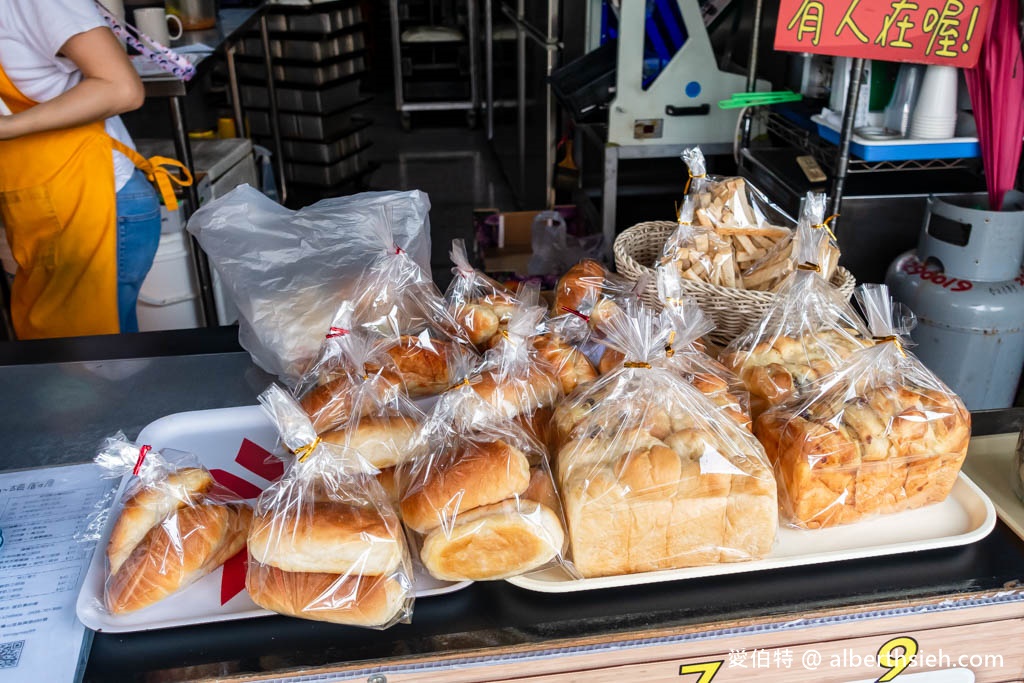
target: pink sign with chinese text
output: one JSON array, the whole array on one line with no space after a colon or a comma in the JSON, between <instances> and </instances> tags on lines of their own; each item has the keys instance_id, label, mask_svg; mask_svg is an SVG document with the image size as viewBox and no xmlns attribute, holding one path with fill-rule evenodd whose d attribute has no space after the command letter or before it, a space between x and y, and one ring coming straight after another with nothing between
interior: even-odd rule
<instances>
[{"instance_id":1,"label":"pink sign with chinese text","mask_svg":"<svg viewBox=\"0 0 1024 683\"><path fill-rule=\"evenodd\" d=\"M992 4L991 0L782 0L774 44L776 50L927 64L938 64L969 68L977 63Z\"/></svg>"}]
</instances>

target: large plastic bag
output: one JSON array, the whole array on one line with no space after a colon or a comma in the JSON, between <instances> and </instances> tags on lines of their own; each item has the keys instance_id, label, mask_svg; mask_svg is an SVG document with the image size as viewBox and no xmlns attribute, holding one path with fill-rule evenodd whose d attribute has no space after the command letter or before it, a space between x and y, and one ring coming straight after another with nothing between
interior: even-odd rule
<instances>
[{"instance_id":1,"label":"large plastic bag","mask_svg":"<svg viewBox=\"0 0 1024 683\"><path fill-rule=\"evenodd\" d=\"M378 472L353 449L320 440L306 414L284 389L274 384L259 396L260 402L277 427L283 443L297 455L283 477L260 494L248 542L250 558L245 585L254 602L265 608L294 617L381 629L411 619L414 591L412 565L399 517L380 483L373 476Z\"/></svg>"},{"instance_id":2,"label":"large plastic bag","mask_svg":"<svg viewBox=\"0 0 1024 683\"><path fill-rule=\"evenodd\" d=\"M603 245L603 234L598 234L579 237L569 234L565 219L562 214L556 211L542 211L535 216L531 225L531 245L532 255L526 268L530 275L557 275L582 259L598 259L602 257Z\"/></svg>"},{"instance_id":3,"label":"large plastic bag","mask_svg":"<svg viewBox=\"0 0 1024 683\"><path fill-rule=\"evenodd\" d=\"M892 302L884 285L861 285L856 294L879 344L854 353L843 366L809 385L802 399L776 407L757 418L754 429L773 462L780 487L780 504L786 521L799 528L818 528L853 522L878 515L916 508L944 500L953 487L967 451L971 427L970 415L961 400L904 347L913 322Z\"/></svg>"},{"instance_id":4,"label":"large plastic bag","mask_svg":"<svg viewBox=\"0 0 1024 683\"><path fill-rule=\"evenodd\" d=\"M666 348L675 329L667 316L628 303L604 324L604 342L615 346L626 356L623 365L560 404L554 416L557 450L555 469L572 543L574 565L583 576L604 576L754 559L765 556L773 545L777 524L776 484L763 448L750 432L734 421L719 417L719 408L691 386L666 361Z\"/></svg>"},{"instance_id":5,"label":"large plastic bag","mask_svg":"<svg viewBox=\"0 0 1024 683\"><path fill-rule=\"evenodd\" d=\"M423 192L374 192L327 199L297 211L287 210L246 184L200 208L189 221L188 230L197 238L239 311L239 343L252 354L254 363L292 387L316 353L321 339L340 302L355 295L354 286L364 267L383 251L398 246L407 252L412 260L429 270L430 249L429 200ZM382 244L378 227L384 223L393 237L390 243Z\"/></svg>"},{"instance_id":6,"label":"large plastic bag","mask_svg":"<svg viewBox=\"0 0 1024 683\"><path fill-rule=\"evenodd\" d=\"M106 552L107 577L104 588L104 609L113 614L123 614L147 607L190 585L222 565L244 547L252 518L252 510L231 493L217 486L212 476L193 454L169 451L163 452L129 442L122 432L104 441L94 459L108 477L135 476L124 490L121 510L112 528Z\"/></svg>"},{"instance_id":7,"label":"large plastic bag","mask_svg":"<svg viewBox=\"0 0 1024 683\"><path fill-rule=\"evenodd\" d=\"M512 413L528 410L542 398L532 391L524 401L496 390L504 386L500 367L487 384L497 391L476 391L485 381L475 366L478 361L465 353L452 364L452 387L442 394L421 431L426 455L414 461L403 484L402 517L407 527L415 534L421 561L431 575L442 580L498 580L562 562L568 547L561 509L543 446L518 423ZM511 390L524 384L511 375L507 387Z\"/></svg>"},{"instance_id":8,"label":"large plastic bag","mask_svg":"<svg viewBox=\"0 0 1024 683\"><path fill-rule=\"evenodd\" d=\"M845 299L822 276L817 262L823 252L822 242L829 238L824 230L815 229L804 219L799 227L795 255L799 264L779 289L765 315L745 332L732 341L720 356L721 362L743 380L751 396L751 411L754 417L769 408L795 397L800 397L809 383L836 370L854 351L872 345L871 337L860 318Z\"/></svg>"}]
</instances>

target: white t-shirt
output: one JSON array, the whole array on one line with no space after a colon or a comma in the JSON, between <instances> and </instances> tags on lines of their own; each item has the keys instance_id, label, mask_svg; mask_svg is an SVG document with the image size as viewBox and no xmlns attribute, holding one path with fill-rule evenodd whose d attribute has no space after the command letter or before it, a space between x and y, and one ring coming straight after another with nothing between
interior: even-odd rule
<instances>
[{"instance_id":1,"label":"white t-shirt","mask_svg":"<svg viewBox=\"0 0 1024 683\"><path fill-rule=\"evenodd\" d=\"M78 83L83 77L73 62L56 54L71 36L96 28L107 25L92 0L0 0L0 65L14 85L27 97L37 102L48 101L60 95ZM132 174L134 167L131 161L118 152L113 152L116 189L120 190ZM114 116L106 120L106 130L110 136L133 148L131 137L119 117Z\"/></svg>"}]
</instances>

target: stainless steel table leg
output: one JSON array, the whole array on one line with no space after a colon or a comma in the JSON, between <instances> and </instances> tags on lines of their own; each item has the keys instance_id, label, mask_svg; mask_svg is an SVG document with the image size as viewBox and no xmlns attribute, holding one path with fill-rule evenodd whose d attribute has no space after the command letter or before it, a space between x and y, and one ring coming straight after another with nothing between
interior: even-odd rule
<instances>
[{"instance_id":1,"label":"stainless steel table leg","mask_svg":"<svg viewBox=\"0 0 1024 683\"><path fill-rule=\"evenodd\" d=\"M273 68L273 63L270 46L269 33L266 14L260 16L260 33L264 57L269 104L269 114L274 156L277 173L279 200L283 205L287 199L287 188L285 174L285 163L282 150L280 128L278 116L278 105Z\"/></svg>"},{"instance_id":2,"label":"stainless steel table leg","mask_svg":"<svg viewBox=\"0 0 1024 683\"><path fill-rule=\"evenodd\" d=\"M237 137L247 137L247 132L245 126L239 85L238 82L236 65L235 61L236 47L232 45L226 48L226 59L227 63L229 88Z\"/></svg>"},{"instance_id":3,"label":"stainless steel table leg","mask_svg":"<svg viewBox=\"0 0 1024 683\"><path fill-rule=\"evenodd\" d=\"M475 123L475 118L480 105L479 88L479 59L478 18L478 0L467 0L467 18L468 28L467 32L469 44L470 97L472 106L471 113L467 115L469 121Z\"/></svg>"},{"instance_id":4,"label":"stainless steel table leg","mask_svg":"<svg viewBox=\"0 0 1024 683\"><path fill-rule=\"evenodd\" d=\"M390 0L389 5L389 9L391 21L391 31L392 53L395 86L395 103L396 111L402 112L404 103L403 92L403 80L401 60L400 31L399 23L398 0Z\"/></svg>"},{"instance_id":5,"label":"stainless steel table leg","mask_svg":"<svg viewBox=\"0 0 1024 683\"><path fill-rule=\"evenodd\" d=\"M604 235L606 256L611 260L613 256L613 245L616 235L617 187L617 180L619 160L618 147L614 145L604 145L604 179L602 201L602 230Z\"/></svg>"},{"instance_id":6,"label":"stainless steel table leg","mask_svg":"<svg viewBox=\"0 0 1024 683\"><path fill-rule=\"evenodd\" d=\"M200 290L200 300L205 327L218 327L218 321L209 262L194 236L190 236L191 253ZM175 148L179 160L195 174L193 158L188 136L183 105L181 97L170 97L169 101ZM185 212L182 219L186 220L199 207L198 184L194 182L186 191L188 202L187 208L178 209Z\"/></svg>"}]
</instances>

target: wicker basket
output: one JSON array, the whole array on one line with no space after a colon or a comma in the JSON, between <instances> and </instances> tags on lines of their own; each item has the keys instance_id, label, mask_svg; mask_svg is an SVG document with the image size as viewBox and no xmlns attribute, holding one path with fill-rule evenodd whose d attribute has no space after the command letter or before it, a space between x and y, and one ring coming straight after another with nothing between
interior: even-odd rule
<instances>
[{"instance_id":1,"label":"wicker basket","mask_svg":"<svg viewBox=\"0 0 1024 683\"><path fill-rule=\"evenodd\" d=\"M775 296L772 292L754 291L725 287L697 281L683 280L683 292L696 300L704 311L713 319L716 328L708 336L715 344L726 345L763 317ZM646 286L639 296L657 311L663 307L658 297L654 271L650 266L661 258L665 243L678 226L674 221L651 221L634 225L619 235L614 244L616 270L623 278L635 283L644 275L650 276ZM846 299L850 298L856 285L854 276L844 268L838 267L831 281Z\"/></svg>"}]
</instances>

